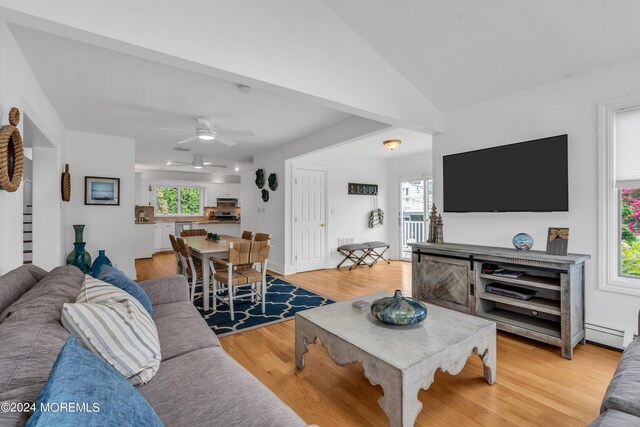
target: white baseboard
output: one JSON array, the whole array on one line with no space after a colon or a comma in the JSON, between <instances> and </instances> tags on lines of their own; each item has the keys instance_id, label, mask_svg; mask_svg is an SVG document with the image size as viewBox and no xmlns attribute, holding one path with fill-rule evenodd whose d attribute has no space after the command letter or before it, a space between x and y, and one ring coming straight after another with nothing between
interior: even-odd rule
<instances>
[{"instance_id":1,"label":"white baseboard","mask_svg":"<svg viewBox=\"0 0 640 427\"><path fill-rule=\"evenodd\" d=\"M589 341L615 348L621 349L621 350L625 348L625 332L623 331L597 325L586 323L586 339Z\"/></svg>"}]
</instances>

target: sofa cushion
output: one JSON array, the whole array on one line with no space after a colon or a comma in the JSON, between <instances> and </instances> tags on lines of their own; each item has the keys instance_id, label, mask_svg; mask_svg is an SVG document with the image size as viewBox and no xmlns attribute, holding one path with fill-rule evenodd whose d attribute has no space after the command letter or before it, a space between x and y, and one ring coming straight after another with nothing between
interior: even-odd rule
<instances>
[{"instance_id":1,"label":"sofa cushion","mask_svg":"<svg viewBox=\"0 0 640 427\"><path fill-rule=\"evenodd\" d=\"M602 414L591 423L590 423L588 427L635 427L640 426L640 419L632 415L622 412L614 410L608 410Z\"/></svg>"},{"instance_id":2,"label":"sofa cushion","mask_svg":"<svg viewBox=\"0 0 640 427\"><path fill-rule=\"evenodd\" d=\"M99 279L112 285L117 287L135 297L150 314L152 314L152 304L150 299L146 292L135 282L128 277L122 272L114 267L105 264L100 271L98 278Z\"/></svg>"},{"instance_id":3,"label":"sofa cushion","mask_svg":"<svg viewBox=\"0 0 640 427\"><path fill-rule=\"evenodd\" d=\"M149 314L136 298L119 288L87 275L85 279L85 284L80 293L75 304L69 303L63 305L62 325L74 335L83 347L100 356L118 371L134 385L144 384L150 380L158 370L161 358L159 341L156 327Z\"/></svg>"},{"instance_id":4,"label":"sofa cushion","mask_svg":"<svg viewBox=\"0 0 640 427\"><path fill-rule=\"evenodd\" d=\"M216 346L220 346L218 339L191 302L178 302L174 303L158 305L154 307L153 319L156 325L160 342L162 357L164 361L186 353L204 348Z\"/></svg>"},{"instance_id":5,"label":"sofa cushion","mask_svg":"<svg viewBox=\"0 0 640 427\"><path fill-rule=\"evenodd\" d=\"M136 389L108 364L99 357L81 347L74 337L70 337L58 356L52 369L46 385L38 397L35 414L27 422L27 427L46 426L87 426L91 425L118 426L162 426L161 422L153 410ZM55 410L61 403L71 403L75 405L83 405L83 410ZM41 411L41 407L49 407L53 410Z\"/></svg>"},{"instance_id":6,"label":"sofa cushion","mask_svg":"<svg viewBox=\"0 0 640 427\"><path fill-rule=\"evenodd\" d=\"M220 347L212 347L191 352L162 362L161 368L152 381L138 388L166 426L221 426L266 427L307 426L304 422L274 394L234 360Z\"/></svg>"},{"instance_id":7,"label":"sofa cushion","mask_svg":"<svg viewBox=\"0 0 640 427\"><path fill-rule=\"evenodd\" d=\"M34 313L41 310L54 307L57 312L56 320L60 321L60 313L63 304L67 302L74 302L83 284L84 279L84 275L76 266L66 265L68 266L57 267L39 281L28 291L23 294L19 299L4 310L0 315L0 322L2 322L13 313L23 310L30 313Z\"/></svg>"},{"instance_id":8,"label":"sofa cushion","mask_svg":"<svg viewBox=\"0 0 640 427\"><path fill-rule=\"evenodd\" d=\"M23 294L29 290L48 273L44 270L34 265L23 265L0 277L0 313L4 312L8 307L20 298Z\"/></svg>"},{"instance_id":9,"label":"sofa cushion","mask_svg":"<svg viewBox=\"0 0 640 427\"><path fill-rule=\"evenodd\" d=\"M611 409L631 414L640 418L640 339L635 339L627 348L623 353L613 378L608 387L603 400L601 408L601 413Z\"/></svg>"},{"instance_id":10,"label":"sofa cushion","mask_svg":"<svg viewBox=\"0 0 640 427\"><path fill-rule=\"evenodd\" d=\"M66 266L55 269L43 278L5 311L10 314L0 325L0 400L11 400L25 402L34 402L39 391L45 383L56 357L70 334L60 324L60 313L64 302L74 302L82 285L83 274L76 267Z\"/></svg>"}]
</instances>

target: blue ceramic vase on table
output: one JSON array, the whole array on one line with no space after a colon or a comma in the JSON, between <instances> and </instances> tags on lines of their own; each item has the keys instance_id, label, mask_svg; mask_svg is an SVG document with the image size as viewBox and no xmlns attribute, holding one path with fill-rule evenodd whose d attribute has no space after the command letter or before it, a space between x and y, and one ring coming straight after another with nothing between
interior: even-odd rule
<instances>
[{"instance_id":1,"label":"blue ceramic vase on table","mask_svg":"<svg viewBox=\"0 0 640 427\"><path fill-rule=\"evenodd\" d=\"M83 273L88 273L90 270L90 266L87 261L85 255L85 242L81 242L77 243L74 243L75 249L75 253L74 260L72 264L79 268Z\"/></svg>"},{"instance_id":2,"label":"blue ceramic vase on table","mask_svg":"<svg viewBox=\"0 0 640 427\"><path fill-rule=\"evenodd\" d=\"M378 319L385 323L403 326L416 324L421 322L427 318L427 308L425 304L412 298L405 298L400 290L396 290L393 297L386 297L373 301L371 305L371 314Z\"/></svg>"},{"instance_id":3,"label":"blue ceramic vase on table","mask_svg":"<svg viewBox=\"0 0 640 427\"><path fill-rule=\"evenodd\" d=\"M515 248L522 251L526 251L530 250L533 246L534 242L533 238L529 235L525 233L518 233L513 237L512 242Z\"/></svg>"},{"instance_id":4,"label":"blue ceramic vase on table","mask_svg":"<svg viewBox=\"0 0 640 427\"><path fill-rule=\"evenodd\" d=\"M83 232L86 225L73 225L75 236L74 244L77 243L84 243ZM75 249L68 254L66 263L68 264L75 265L74 262L76 256ZM91 256L85 248L84 257L87 264L91 265Z\"/></svg>"},{"instance_id":5,"label":"blue ceramic vase on table","mask_svg":"<svg viewBox=\"0 0 640 427\"><path fill-rule=\"evenodd\" d=\"M99 250L99 254L97 258L95 260L91 268L91 275L94 277L98 277L99 274L101 270L104 265L112 266L112 264L108 257L105 254L105 250Z\"/></svg>"}]
</instances>

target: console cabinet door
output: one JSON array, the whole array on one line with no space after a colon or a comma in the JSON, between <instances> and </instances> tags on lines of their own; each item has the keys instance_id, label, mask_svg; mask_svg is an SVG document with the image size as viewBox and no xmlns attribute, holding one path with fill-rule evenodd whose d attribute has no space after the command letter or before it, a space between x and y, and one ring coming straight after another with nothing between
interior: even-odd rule
<instances>
[{"instance_id":1,"label":"console cabinet door","mask_svg":"<svg viewBox=\"0 0 640 427\"><path fill-rule=\"evenodd\" d=\"M446 258L427 255L418 256L415 252L412 256L412 285L413 297L423 301L469 314L475 314L475 299L473 286L474 276L469 260Z\"/></svg>"}]
</instances>

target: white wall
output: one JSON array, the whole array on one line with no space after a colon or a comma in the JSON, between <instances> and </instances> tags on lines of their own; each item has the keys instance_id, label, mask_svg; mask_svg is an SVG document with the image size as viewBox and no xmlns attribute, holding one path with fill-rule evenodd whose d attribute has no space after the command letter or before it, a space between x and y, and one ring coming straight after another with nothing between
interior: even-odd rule
<instances>
[{"instance_id":1,"label":"white wall","mask_svg":"<svg viewBox=\"0 0 640 427\"><path fill-rule=\"evenodd\" d=\"M431 150L419 153L390 159L387 164L388 168L388 197L389 201L387 213L389 227L390 257L393 259L399 259L400 255L400 230L399 221L400 215L399 192L399 181L404 180L427 177L432 176L432 171L433 159ZM431 141L431 135L424 135Z\"/></svg>"},{"instance_id":2,"label":"white wall","mask_svg":"<svg viewBox=\"0 0 640 427\"><path fill-rule=\"evenodd\" d=\"M66 245L65 256L73 250L74 233L72 225L85 223L84 238L87 243L86 248L94 260L99 250L104 249L112 263L130 277L135 278L134 254L135 240L134 218L135 178L134 166L135 152L135 141L131 139L76 131L68 131L65 160L70 164L72 181L72 196L70 202L64 204L63 210L65 227L64 232ZM120 178L120 206L84 206L85 176L92 176Z\"/></svg>"},{"instance_id":3,"label":"white wall","mask_svg":"<svg viewBox=\"0 0 640 427\"><path fill-rule=\"evenodd\" d=\"M263 168L266 174L276 173L279 181L278 191L270 192L270 200L266 203L262 202L260 190L253 183L255 176L255 172L248 172L242 175L241 184L242 216L242 228L271 233L273 246L271 250L270 269L276 272L290 274L293 270L291 250L291 236L289 224L291 220L291 176L290 159L337 144L344 143L389 128L385 124L357 117L353 117L328 128L280 147L259 153L254 156L254 164L256 168Z\"/></svg>"},{"instance_id":4,"label":"white wall","mask_svg":"<svg viewBox=\"0 0 640 427\"><path fill-rule=\"evenodd\" d=\"M319 166L327 168L327 203L329 215L326 222L327 226L328 242L326 257L326 268L334 268L343 257L337 252L338 238L353 238L355 243L361 243L367 241L381 241L390 242L390 233L394 223L393 218L389 215L390 195L388 183L388 162L384 159L362 156L362 154L346 153L342 146L295 159L291 166ZM348 195L348 186L349 182L356 183L375 184L379 186L378 206L386 213L383 225L372 229L368 228L369 213L373 208L373 196Z\"/></svg>"},{"instance_id":5,"label":"white wall","mask_svg":"<svg viewBox=\"0 0 640 427\"><path fill-rule=\"evenodd\" d=\"M434 136L434 171L436 203L442 207L442 155L566 133L569 135L569 213L487 213L443 214L445 241L511 247L511 237L518 232L528 232L536 241L534 249L545 250L547 227L552 226L566 226L571 228L569 252L590 254L592 258L586 265L586 323L624 331L636 331L640 297L600 291L597 284L598 252L597 229L597 146L598 142L597 103L640 94L640 60L635 60L559 81L468 108L448 113L445 118L446 133ZM587 331L587 339L597 339L593 332ZM529 173L542 173L545 171L529 171Z\"/></svg>"},{"instance_id":6,"label":"white wall","mask_svg":"<svg viewBox=\"0 0 640 427\"><path fill-rule=\"evenodd\" d=\"M60 167L60 148L64 142L65 128L60 118L45 96L14 39L5 22L0 20L0 106L2 110L2 124L8 123L8 113L11 107L18 107L24 116L28 116L52 145L53 152L50 158L53 167L48 171L33 172L38 179L53 182L59 179ZM0 190L0 275L22 264L23 256L23 235L22 230L23 197L22 186L16 192L10 193ZM61 249L59 244L61 227L54 222L48 232L52 243L51 252L47 252L45 266L50 267L57 260L61 260ZM40 203L43 209L52 209L54 213L60 209L59 197L58 202L50 204L35 200L33 204ZM23 134L24 119L18 127Z\"/></svg>"}]
</instances>

